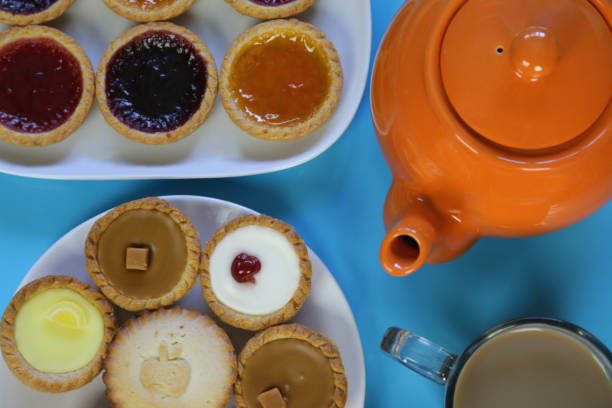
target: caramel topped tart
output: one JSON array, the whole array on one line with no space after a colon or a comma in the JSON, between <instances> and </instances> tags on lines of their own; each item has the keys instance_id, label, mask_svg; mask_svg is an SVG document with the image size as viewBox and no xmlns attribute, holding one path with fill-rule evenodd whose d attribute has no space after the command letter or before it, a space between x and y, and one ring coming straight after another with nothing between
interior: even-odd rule
<instances>
[{"instance_id":1,"label":"caramel topped tart","mask_svg":"<svg viewBox=\"0 0 612 408\"><path fill-rule=\"evenodd\" d=\"M339 351L335 344L325 335L298 324L288 324L270 328L258 334L247 343L239 356L238 367L238 379L234 388L237 408L258 408L265 403L271 407L304 408L319 407L341 408L345 406L347 395L347 384L343 366Z\"/></svg>"},{"instance_id":2,"label":"caramel topped tart","mask_svg":"<svg viewBox=\"0 0 612 408\"><path fill-rule=\"evenodd\" d=\"M236 125L253 136L270 140L290 140L300 138L315 131L330 118L339 101L343 83L342 68L336 51L330 41L312 25L294 20L276 20L257 25L239 36L226 55L221 68L220 92L225 109Z\"/></svg>"},{"instance_id":3,"label":"caramel topped tart","mask_svg":"<svg viewBox=\"0 0 612 408\"><path fill-rule=\"evenodd\" d=\"M193 286L197 277L200 254L200 243L199 236L193 225L185 215L166 201L158 198L146 198L121 205L97 220L89 233L86 243L85 252L87 260L87 268L93 280L110 300L122 308L133 311L156 308L169 305L185 296Z\"/></svg>"}]
</instances>

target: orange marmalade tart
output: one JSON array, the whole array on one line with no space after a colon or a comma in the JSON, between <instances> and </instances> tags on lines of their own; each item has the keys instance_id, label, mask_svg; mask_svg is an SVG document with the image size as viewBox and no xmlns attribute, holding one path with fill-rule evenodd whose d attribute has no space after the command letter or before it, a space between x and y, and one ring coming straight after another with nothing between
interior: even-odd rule
<instances>
[{"instance_id":1,"label":"orange marmalade tart","mask_svg":"<svg viewBox=\"0 0 612 408\"><path fill-rule=\"evenodd\" d=\"M207 46L191 31L171 23L162 23L139 25L128 30L110 44L99 64L96 79L98 104L106 121L118 132L129 139L146 144L165 144L175 142L188 136L204 123L213 107L217 93L217 70L215 61Z\"/></svg>"},{"instance_id":2,"label":"orange marmalade tart","mask_svg":"<svg viewBox=\"0 0 612 408\"><path fill-rule=\"evenodd\" d=\"M0 0L0 22L5 24L16 25L21 25L38 24L52 20L60 16L73 4L75 0Z\"/></svg>"},{"instance_id":3,"label":"orange marmalade tart","mask_svg":"<svg viewBox=\"0 0 612 408\"><path fill-rule=\"evenodd\" d=\"M0 138L10 143L25 146L42 146L59 142L68 136L82 124L92 107L95 83L93 69L85 52L72 38L56 29L42 26L14 27L0 34Z\"/></svg>"},{"instance_id":4,"label":"orange marmalade tart","mask_svg":"<svg viewBox=\"0 0 612 408\"><path fill-rule=\"evenodd\" d=\"M166 20L176 17L189 9L195 2L195 0L104 0L105 4L112 10L123 17L138 22L148 22Z\"/></svg>"},{"instance_id":5,"label":"orange marmalade tart","mask_svg":"<svg viewBox=\"0 0 612 408\"><path fill-rule=\"evenodd\" d=\"M242 14L255 18L266 19L286 18L303 12L316 2L316 0L224 0L228 3L236 10Z\"/></svg>"},{"instance_id":6,"label":"orange marmalade tart","mask_svg":"<svg viewBox=\"0 0 612 408\"><path fill-rule=\"evenodd\" d=\"M65 392L84 386L97 376L100 371L115 329L115 320L112 306L99 291L71 277L56 275L52 275L33 281L18 291L4 312L0 328L0 344L6 365L22 383L36 390L53 393Z\"/></svg>"},{"instance_id":7,"label":"orange marmalade tart","mask_svg":"<svg viewBox=\"0 0 612 408\"><path fill-rule=\"evenodd\" d=\"M314 25L293 20L275 20L259 24L240 35L234 42L226 54L221 68L220 91L224 106L233 122L244 131L255 137L270 140L291 140L303 137L315 131L330 118L338 103L342 92L343 78L340 60L332 43Z\"/></svg>"}]
</instances>

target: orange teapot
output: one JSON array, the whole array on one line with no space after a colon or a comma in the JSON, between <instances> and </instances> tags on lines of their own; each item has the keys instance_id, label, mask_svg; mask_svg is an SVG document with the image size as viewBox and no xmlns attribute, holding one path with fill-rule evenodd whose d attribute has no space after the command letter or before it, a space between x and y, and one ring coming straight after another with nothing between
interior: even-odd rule
<instances>
[{"instance_id":1,"label":"orange teapot","mask_svg":"<svg viewBox=\"0 0 612 408\"><path fill-rule=\"evenodd\" d=\"M612 196L612 3L608 0L413 0L404 4L386 33L377 55L372 78L371 104L374 124L380 145L393 174L393 182L385 202L384 221L388 232L380 251L381 264L390 274L401 276L412 273L424 264L450 261L463 253L481 236L518 237L539 234L563 228L584 218L605 204Z\"/></svg>"}]
</instances>

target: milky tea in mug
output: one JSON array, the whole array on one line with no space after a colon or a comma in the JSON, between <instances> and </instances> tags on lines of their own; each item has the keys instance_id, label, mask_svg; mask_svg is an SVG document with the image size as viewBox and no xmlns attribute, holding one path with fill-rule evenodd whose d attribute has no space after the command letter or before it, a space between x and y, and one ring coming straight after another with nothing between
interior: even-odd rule
<instances>
[{"instance_id":1,"label":"milky tea in mug","mask_svg":"<svg viewBox=\"0 0 612 408\"><path fill-rule=\"evenodd\" d=\"M541 325L531 325L513 329L496 336L478 348L463 367L455 385L453 404L454 408L508 408L527 407L550 408L612 408L612 388L611 381L600 361L583 342L559 330Z\"/></svg>"},{"instance_id":2,"label":"milky tea in mug","mask_svg":"<svg viewBox=\"0 0 612 408\"><path fill-rule=\"evenodd\" d=\"M612 353L592 335L579 327L561 320L542 318L529 318L515 320L502 324L486 332L476 340L461 355L456 355L428 340L405 330L390 328L385 335L381 344L382 350L411 369L446 387L445 408L612 408Z\"/></svg>"}]
</instances>

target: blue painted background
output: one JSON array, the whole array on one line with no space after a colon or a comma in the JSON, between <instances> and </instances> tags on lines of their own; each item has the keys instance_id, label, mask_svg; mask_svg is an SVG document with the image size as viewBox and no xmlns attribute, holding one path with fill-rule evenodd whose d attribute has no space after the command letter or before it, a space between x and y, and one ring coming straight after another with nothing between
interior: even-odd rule
<instances>
[{"instance_id":1,"label":"blue painted background","mask_svg":"<svg viewBox=\"0 0 612 408\"><path fill-rule=\"evenodd\" d=\"M542 315L569 320L591 331L608 345L612 347L612 203L576 226L545 236L521 240L483 239L465 256L450 264L424 267L412 276L403 279L386 276L378 262L378 247L384 235L381 217L384 197L392 179L375 139L369 112L368 89L355 119L343 137L323 155L304 165L275 174L223 180L89 182L44 181L0 175L0 311L7 305L14 290L33 263L54 241L78 224L102 211L126 201L148 195L195 194L226 199L285 220L294 226L335 275L351 304L362 336L368 377L366 407L442 407L442 389L390 360L378 350L380 338L388 325L398 325L423 335L454 351L460 351L484 330L505 320L530 315ZM401 0L376 0L372 2L373 24L373 51L377 48L386 28L401 5Z\"/></svg>"}]
</instances>

